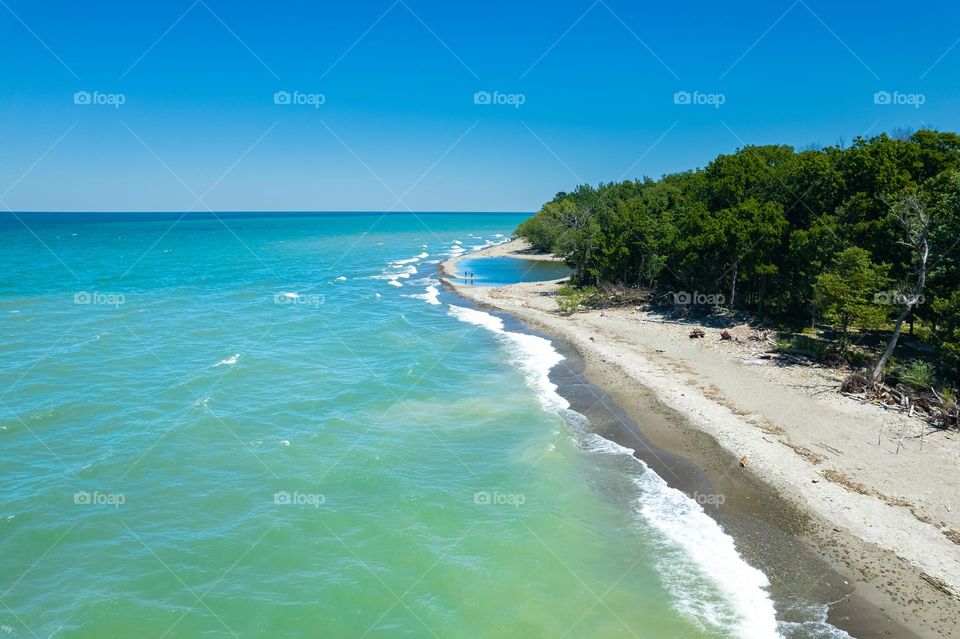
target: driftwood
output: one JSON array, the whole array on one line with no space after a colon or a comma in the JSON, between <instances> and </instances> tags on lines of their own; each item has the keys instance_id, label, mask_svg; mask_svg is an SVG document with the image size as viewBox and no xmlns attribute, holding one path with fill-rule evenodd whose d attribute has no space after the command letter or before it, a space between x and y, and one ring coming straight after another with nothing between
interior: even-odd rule
<instances>
[{"instance_id":1,"label":"driftwood","mask_svg":"<svg viewBox=\"0 0 960 639\"><path fill-rule=\"evenodd\" d=\"M845 378L839 390L842 394L862 402L878 405L886 409L893 409L905 412L911 416L918 414L924 416L938 428L960 430L960 407L955 403L948 403L931 387L930 392L917 390L898 385L894 387L883 383L874 381L862 371L855 371Z\"/></svg>"},{"instance_id":2,"label":"driftwood","mask_svg":"<svg viewBox=\"0 0 960 639\"><path fill-rule=\"evenodd\" d=\"M705 337L705 333L702 329L696 328L690 332L689 337L692 339Z\"/></svg>"}]
</instances>

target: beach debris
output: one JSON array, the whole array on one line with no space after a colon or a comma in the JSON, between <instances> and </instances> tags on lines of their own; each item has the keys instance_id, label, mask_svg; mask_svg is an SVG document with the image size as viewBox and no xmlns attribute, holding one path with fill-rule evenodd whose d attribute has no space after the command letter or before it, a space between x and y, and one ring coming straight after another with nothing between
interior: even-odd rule
<instances>
[{"instance_id":1,"label":"beach debris","mask_svg":"<svg viewBox=\"0 0 960 639\"><path fill-rule=\"evenodd\" d=\"M721 340L732 340L733 338L731 334L728 330L727 331L726 329L721 332L720 336Z\"/></svg>"},{"instance_id":2,"label":"beach debris","mask_svg":"<svg viewBox=\"0 0 960 639\"><path fill-rule=\"evenodd\" d=\"M741 467L745 467L749 464L749 460L748 456L744 455L744 457L743 455L739 461L740 468Z\"/></svg>"},{"instance_id":3,"label":"beach debris","mask_svg":"<svg viewBox=\"0 0 960 639\"><path fill-rule=\"evenodd\" d=\"M692 339L703 338L705 337L705 333L702 329L696 328L690 332L689 337Z\"/></svg>"},{"instance_id":4,"label":"beach debris","mask_svg":"<svg viewBox=\"0 0 960 639\"><path fill-rule=\"evenodd\" d=\"M870 380L863 371L853 371L843 381L839 390L841 394L862 403L871 404L887 410L893 410L905 413L908 417L921 416L936 428L944 430L952 429L960 431L960 404L946 401L934 388L930 387L926 390L899 384L893 386ZM921 449L923 442L926 428L921 431Z\"/></svg>"}]
</instances>

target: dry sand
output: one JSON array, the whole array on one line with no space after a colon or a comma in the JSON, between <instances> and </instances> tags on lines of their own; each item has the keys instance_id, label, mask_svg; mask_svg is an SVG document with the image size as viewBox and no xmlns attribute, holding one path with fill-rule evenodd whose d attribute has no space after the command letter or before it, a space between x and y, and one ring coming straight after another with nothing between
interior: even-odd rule
<instances>
[{"instance_id":1,"label":"dry sand","mask_svg":"<svg viewBox=\"0 0 960 639\"><path fill-rule=\"evenodd\" d=\"M606 390L657 447L689 457L703 468L714 485L737 491L737 479L749 475L751 482L760 482L784 508L765 507L754 513L771 525L800 532L799 539L849 580L853 594L831 610L831 620L856 636L902 636L903 626L919 637L960 637L960 434L926 428L921 450L922 421L872 405L858 403L837 393L840 375L828 369L761 358L771 345L751 338L755 331L744 325L728 327L736 340L720 341L720 327L702 326L706 338L689 339L692 323L671 321L636 308L581 312L566 317L558 314L554 295L559 282L538 282L499 287L462 286L453 275L447 283L478 304L512 314L536 328L569 342L584 356L587 378ZM553 259L536 253L516 240L469 255ZM669 415L666 427L648 429L652 411ZM457 274L456 257L443 264L444 273ZM777 520L786 512L796 512L789 522ZM702 444L704 434L714 446Z\"/></svg>"}]
</instances>

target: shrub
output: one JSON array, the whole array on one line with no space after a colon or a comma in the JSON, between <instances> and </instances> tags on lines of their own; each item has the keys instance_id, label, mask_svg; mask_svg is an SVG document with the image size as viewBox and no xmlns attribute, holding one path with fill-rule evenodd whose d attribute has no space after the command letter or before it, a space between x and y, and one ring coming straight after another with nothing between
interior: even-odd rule
<instances>
[{"instance_id":1,"label":"shrub","mask_svg":"<svg viewBox=\"0 0 960 639\"><path fill-rule=\"evenodd\" d=\"M918 388L928 388L933 386L936 382L936 369L931 363L921 360L912 360L905 363L896 362L889 372L889 376L894 378L900 382Z\"/></svg>"},{"instance_id":2,"label":"shrub","mask_svg":"<svg viewBox=\"0 0 960 639\"><path fill-rule=\"evenodd\" d=\"M576 287L571 284L563 284L558 288L556 298L560 313L564 315L571 315L582 307L591 307L596 305L601 297L598 288L592 286L588 286L580 288Z\"/></svg>"},{"instance_id":3,"label":"shrub","mask_svg":"<svg viewBox=\"0 0 960 639\"><path fill-rule=\"evenodd\" d=\"M805 356L818 362L823 361L830 355L831 345L829 342L804 335L795 335L788 339L780 339L776 348L777 352L782 353L791 353Z\"/></svg>"}]
</instances>

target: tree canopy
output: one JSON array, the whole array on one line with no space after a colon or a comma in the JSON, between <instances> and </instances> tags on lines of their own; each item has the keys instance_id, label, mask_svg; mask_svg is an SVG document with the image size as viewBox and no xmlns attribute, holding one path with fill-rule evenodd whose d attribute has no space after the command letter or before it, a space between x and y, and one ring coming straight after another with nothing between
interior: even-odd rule
<instances>
[{"instance_id":1,"label":"tree canopy","mask_svg":"<svg viewBox=\"0 0 960 639\"><path fill-rule=\"evenodd\" d=\"M799 151L785 145L749 146L717 157L704 168L651 179L578 186L574 191L559 193L516 230L536 247L563 256L573 269L575 285L611 282L659 291L698 291L723 300L726 307L781 318L817 318L833 323L846 337L849 327L874 327L899 316L896 304L884 304L883 287L915 279L916 259L894 204L909 195L922 202L931 219L927 273L922 303L909 306L910 323L918 319L930 327L930 343L952 363L955 380L960 359L960 262L956 256L960 235L960 134L923 129L906 136L858 138L847 148L837 146Z\"/></svg>"}]
</instances>

